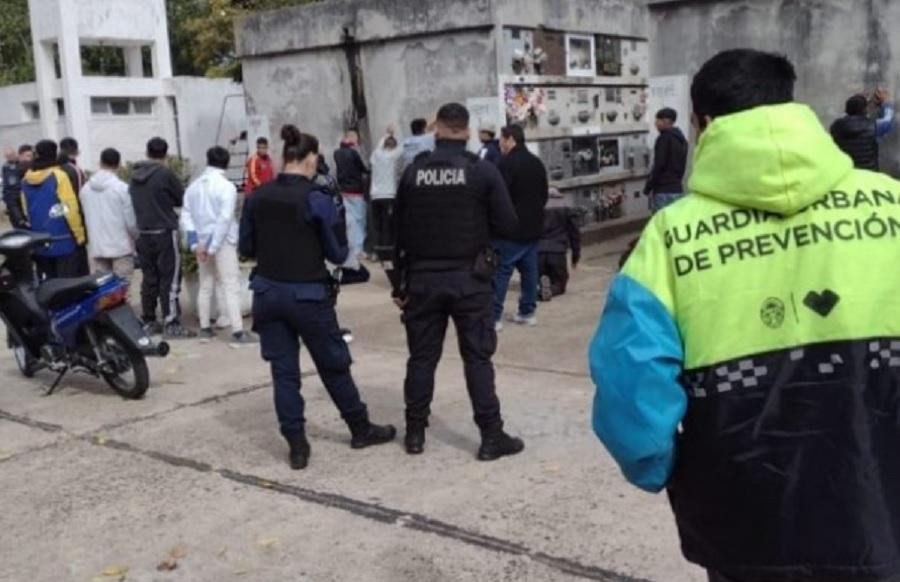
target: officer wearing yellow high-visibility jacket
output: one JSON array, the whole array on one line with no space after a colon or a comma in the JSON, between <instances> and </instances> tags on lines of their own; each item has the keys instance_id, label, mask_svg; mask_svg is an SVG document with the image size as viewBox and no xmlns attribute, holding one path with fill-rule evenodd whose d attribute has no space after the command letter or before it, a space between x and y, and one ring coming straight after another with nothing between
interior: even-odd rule
<instances>
[{"instance_id":1,"label":"officer wearing yellow high-visibility jacket","mask_svg":"<svg viewBox=\"0 0 900 582\"><path fill-rule=\"evenodd\" d=\"M621 274L615 279L589 357L596 388L592 426L633 484L652 492L667 487L687 559L708 569L712 581L745 582L894 580L900 573L900 271L900 183L885 175L854 169L850 158L839 150L809 107L793 102L794 68L785 58L751 50L724 51L705 64L694 78L691 93L699 137L687 197L654 216Z\"/></svg>"}]
</instances>

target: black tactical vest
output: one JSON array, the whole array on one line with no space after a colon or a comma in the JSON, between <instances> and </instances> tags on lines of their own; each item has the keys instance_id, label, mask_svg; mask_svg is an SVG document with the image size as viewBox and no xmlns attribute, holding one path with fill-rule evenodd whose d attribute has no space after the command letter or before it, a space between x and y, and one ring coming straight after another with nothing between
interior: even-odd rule
<instances>
[{"instance_id":1,"label":"black tactical vest","mask_svg":"<svg viewBox=\"0 0 900 582\"><path fill-rule=\"evenodd\" d=\"M306 178L299 177L286 183L279 180L260 187L252 194L255 201L254 225L257 253L257 274L274 281L289 283L327 282L330 277L325 265L324 251L317 230L305 220L309 194L321 188Z\"/></svg>"},{"instance_id":2,"label":"black tactical vest","mask_svg":"<svg viewBox=\"0 0 900 582\"><path fill-rule=\"evenodd\" d=\"M419 157L411 166L409 175L414 187L404 201L402 221L404 248L411 260L464 261L472 260L490 244L490 232L486 192L482 192L482 184L473 178L478 158L471 153L462 152L449 158L434 154Z\"/></svg>"},{"instance_id":3,"label":"black tactical vest","mask_svg":"<svg viewBox=\"0 0 900 582\"><path fill-rule=\"evenodd\" d=\"M847 116L836 121L831 128L832 136L839 147L853 159L856 168L877 171L879 167L879 148L875 130L875 122L864 116Z\"/></svg>"}]
</instances>

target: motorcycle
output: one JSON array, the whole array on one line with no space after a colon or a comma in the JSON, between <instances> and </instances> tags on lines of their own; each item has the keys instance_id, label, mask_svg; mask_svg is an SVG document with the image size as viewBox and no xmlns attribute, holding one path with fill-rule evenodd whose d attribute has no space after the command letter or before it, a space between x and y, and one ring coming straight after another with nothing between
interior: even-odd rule
<instances>
[{"instance_id":1,"label":"motorcycle","mask_svg":"<svg viewBox=\"0 0 900 582\"><path fill-rule=\"evenodd\" d=\"M66 374L80 372L102 379L116 392L127 399L139 399L147 392L150 380L146 356L166 357L170 347L164 342L154 344L127 301L128 283L113 274L95 274L79 278L39 281L33 261L34 252L56 240L48 234L25 230L12 230L0 234L0 317L6 326L9 346L20 371L28 379L41 369L48 369L58 375L46 394L53 394Z\"/></svg>"}]
</instances>

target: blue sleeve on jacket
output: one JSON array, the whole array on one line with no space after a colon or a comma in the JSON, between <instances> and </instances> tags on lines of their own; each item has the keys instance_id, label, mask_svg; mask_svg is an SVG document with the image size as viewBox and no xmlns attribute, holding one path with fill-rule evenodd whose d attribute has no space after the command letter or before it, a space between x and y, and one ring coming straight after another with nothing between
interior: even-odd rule
<instances>
[{"instance_id":1,"label":"blue sleeve on jacket","mask_svg":"<svg viewBox=\"0 0 900 582\"><path fill-rule=\"evenodd\" d=\"M893 127L893 122L895 114L893 106L886 103L882 108L881 117L876 120L876 136L881 137L890 133Z\"/></svg>"},{"instance_id":2,"label":"blue sleeve on jacket","mask_svg":"<svg viewBox=\"0 0 900 582\"><path fill-rule=\"evenodd\" d=\"M591 372L596 388L593 410L593 429L615 459L630 482L643 490L657 493L666 485L674 465L676 432L687 408L687 394L678 379L682 371L684 354L680 335L672 317L661 302L647 289L630 277L620 274L614 280L598 330L590 346L589 356Z\"/></svg>"},{"instance_id":3,"label":"blue sleeve on jacket","mask_svg":"<svg viewBox=\"0 0 900 582\"><path fill-rule=\"evenodd\" d=\"M240 223L238 249L241 256L247 258L256 258L255 228L254 219L255 208L257 199L252 196L247 199L242 212Z\"/></svg>"},{"instance_id":4,"label":"blue sleeve on jacket","mask_svg":"<svg viewBox=\"0 0 900 582\"><path fill-rule=\"evenodd\" d=\"M309 195L307 201L307 213L306 220L319 227L319 235L322 243L325 256L328 261L336 265L342 264L346 261L349 250L346 241L346 224L339 214L336 204L332 197L322 192L316 191Z\"/></svg>"}]
</instances>

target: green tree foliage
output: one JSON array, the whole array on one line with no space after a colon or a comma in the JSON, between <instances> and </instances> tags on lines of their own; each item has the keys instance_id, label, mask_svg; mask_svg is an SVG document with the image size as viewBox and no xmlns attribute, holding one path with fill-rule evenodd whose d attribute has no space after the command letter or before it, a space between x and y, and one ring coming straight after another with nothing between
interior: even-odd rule
<instances>
[{"instance_id":1,"label":"green tree foliage","mask_svg":"<svg viewBox=\"0 0 900 582\"><path fill-rule=\"evenodd\" d=\"M240 64L235 55L233 22L236 17L255 11L268 10L309 3L319 0L166 0L173 71L175 75L229 77L240 80ZM27 0L0 0L0 86L34 81L34 69ZM89 74L120 74L125 64L119 51L107 47L94 47L83 51L84 67Z\"/></svg>"},{"instance_id":2,"label":"green tree foliage","mask_svg":"<svg viewBox=\"0 0 900 582\"><path fill-rule=\"evenodd\" d=\"M0 86L14 84L30 82L34 80L34 68L30 29L28 17L27 0L0 0L0 46Z\"/></svg>"}]
</instances>

